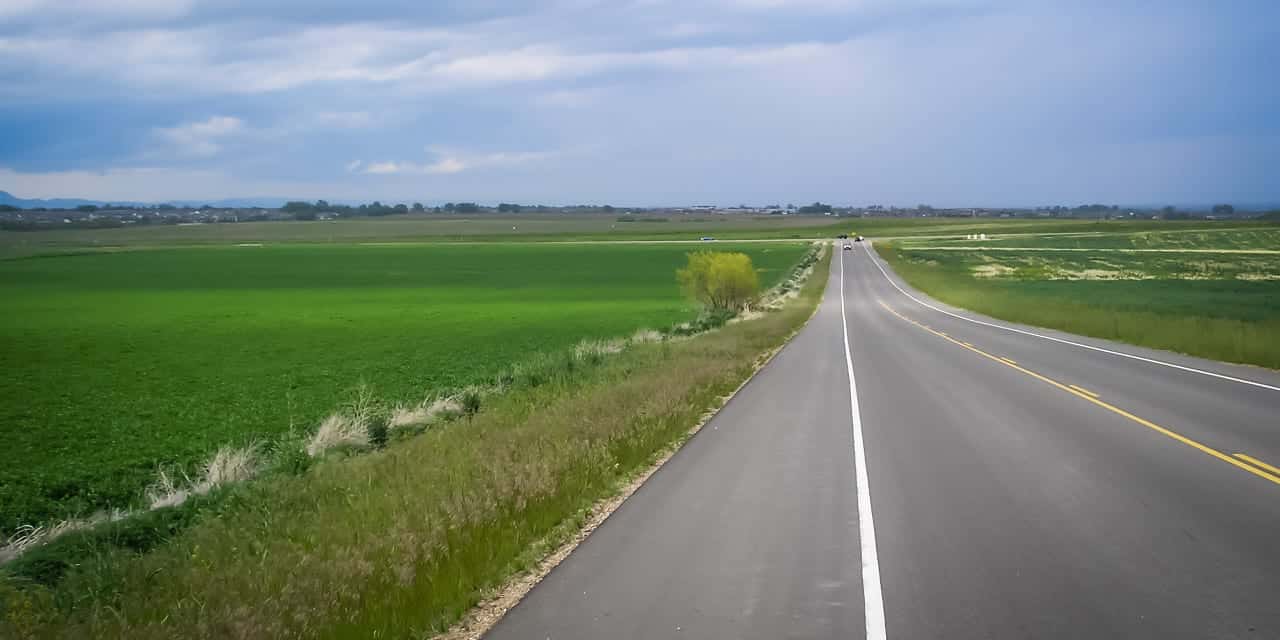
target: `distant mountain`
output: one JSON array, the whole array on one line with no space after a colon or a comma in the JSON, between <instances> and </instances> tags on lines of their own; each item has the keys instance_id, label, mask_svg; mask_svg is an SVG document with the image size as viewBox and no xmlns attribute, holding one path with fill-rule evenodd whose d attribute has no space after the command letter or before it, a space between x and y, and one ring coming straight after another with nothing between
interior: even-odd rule
<instances>
[{"instance_id":1,"label":"distant mountain","mask_svg":"<svg viewBox=\"0 0 1280 640\"><path fill-rule=\"evenodd\" d=\"M98 204L104 204L101 202L82 199L25 199L16 197L9 193L4 191L0 191L0 205L8 205L20 208L36 208L40 207L49 208L74 208L81 205Z\"/></svg>"},{"instance_id":2,"label":"distant mountain","mask_svg":"<svg viewBox=\"0 0 1280 640\"><path fill-rule=\"evenodd\" d=\"M157 204L167 204L184 207L200 207L206 205L221 208L247 208L252 207L277 208L283 205L288 199L271 197L253 198L236 198L216 200L188 200L157 202L120 201L116 200L107 201L72 198L36 199L19 198L5 191L0 191L0 204L27 209L35 208L70 209L83 205L93 205L102 206L107 204L134 207L149 206Z\"/></svg>"}]
</instances>

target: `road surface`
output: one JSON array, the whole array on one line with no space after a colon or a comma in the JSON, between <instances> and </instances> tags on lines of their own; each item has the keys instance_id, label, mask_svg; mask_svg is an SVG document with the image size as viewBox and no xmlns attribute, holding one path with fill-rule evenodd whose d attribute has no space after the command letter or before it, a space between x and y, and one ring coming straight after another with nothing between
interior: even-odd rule
<instances>
[{"instance_id":1,"label":"road surface","mask_svg":"<svg viewBox=\"0 0 1280 640\"><path fill-rule=\"evenodd\" d=\"M808 326L702 430L487 635L487 639L691 638L1280 638L1280 468L1280 425L1280 375L1000 322L941 305L905 286L864 245L836 254L826 297Z\"/></svg>"}]
</instances>

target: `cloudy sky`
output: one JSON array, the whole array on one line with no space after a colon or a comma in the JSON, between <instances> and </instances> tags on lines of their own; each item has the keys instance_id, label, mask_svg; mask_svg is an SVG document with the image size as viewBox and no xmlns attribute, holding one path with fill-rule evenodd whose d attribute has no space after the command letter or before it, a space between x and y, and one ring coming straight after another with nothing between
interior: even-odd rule
<instances>
[{"instance_id":1,"label":"cloudy sky","mask_svg":"<svg viewBox=\"0 0 1280 640\"><path fill-rule=\"evenodd\" d=\"M1280 202L1280 2L1219 0L468 0L417 2L302 0L250 3L184 0L0 0L0 188L19 196L151 200L274 196L316 199L646 204L803 202L963 205Z\"/></svg>"}]
</instances>

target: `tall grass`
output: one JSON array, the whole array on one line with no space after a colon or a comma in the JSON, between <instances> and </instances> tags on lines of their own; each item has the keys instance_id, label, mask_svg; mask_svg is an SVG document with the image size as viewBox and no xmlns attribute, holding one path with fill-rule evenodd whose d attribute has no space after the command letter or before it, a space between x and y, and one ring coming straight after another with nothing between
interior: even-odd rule
<instances>
[{"instance_id":1,"label":"tall grass","mask_svg":"<svg viewBox=\"0 0 1280 640\"><path fill-rule=\"evenodd\" d=\"M591 504L614 493L625 480L682 437L696 420L751 373L757 359L805 322L824 289L827 270L825 259L797 299L781 310L686 340L639 344L590 368L563 368L554 376L541 367L528 367L514 375L538 378L486 399L485 410L363 456L322 461L300 476L276 476L237 489L217 518L204 519L167 544L141 556L113 550L68 573L55 589L0 581L0 636L20 638L417 637L444 629L512 573L533 566L541 551L569 533Z\"/></svg>"},{"instance_id":2,"label":"tall grass","mask_svg":"<svg viewBox=\"0 0 1280 640\"><path fill-rule=\"evenodd\" d=\"M1280 369L1280 304L1274 296L1260 307L1241 304L1239 309L1227 309L1230 292L1202 291L1205 286L1280 290L1272 283L1222 283L1153 281L1128 283L1102 282L1075 283L1009 282L974 278L964 265L939 261L907 260L892 243L876 244L877 251L910 285L948 304L1011 321L1212 359ZM1146 297L1152 310L1140 309ZM1227 311L1238 317L1223 317Z\"/></svg>"}]
</instances>

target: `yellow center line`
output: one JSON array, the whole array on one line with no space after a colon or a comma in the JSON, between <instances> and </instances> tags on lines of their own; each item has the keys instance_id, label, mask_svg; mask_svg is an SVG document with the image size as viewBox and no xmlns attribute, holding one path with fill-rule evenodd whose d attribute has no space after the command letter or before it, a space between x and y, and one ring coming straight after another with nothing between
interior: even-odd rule
<instances>
[{"instance_id":1,"label":"yellow center line","mask_svg":"<svg viewBox=\"0 0 1280 640\"><path fill-rule=\"evenodd\" d=\"M1017 362L1009 358L1005 357L1001 357L999 358L1007 363L1016 365L1018 363Z\"/></svg>"},{"instance_id":2,"label":"yellow center line","mask_svg":"<svg viewBox=\"0 0 1280 640\"><path fill-rule=\"evenodd\" d=\"M1268 471L1277 476L1280 476L1280 468L1273 466L1258 459L1243 453L1236 453L1235 457L1242 459Z\"/></svg>"},{"instance_id":3,"label":"yellow center line","mask_svg":"<svg viewBox=\"0 0 1280 640\"><path fill-rule=\"evenodd\" d=\"M969 343L965 342L961 342L960 344L967 347L972 347L973 345Z\"/></svg>"},{"instance_id":4,"label":"yellow center line","mask_svg":"<svg viewBox=\"0 0 1280 640\"><path fill-rule=\"evenodd\" d=\"M1280 485L1280 475L1274 475L1215 449L1101 400L1095 397L1020 366L1009 360L993 355L926 327L932 333L995 362L1002 364L1080 398L1179 442L1271 482ZM911 319L897 312L881 300L876 300L880 305L892 314L906 321L915 323Z\"/></svg>"},{"instance_id":5,"label":"yellow center line","mask_svg":"<svg viewBox=\"0 0 1280 640\"><path fill-rule=\"evenodd\" d=\"M1068 386L1072 387L1071 388L1091 396L1095 398L1099 397L1099 394L1077 385L1072 384Z\"/></svg>"}]
</instances>

